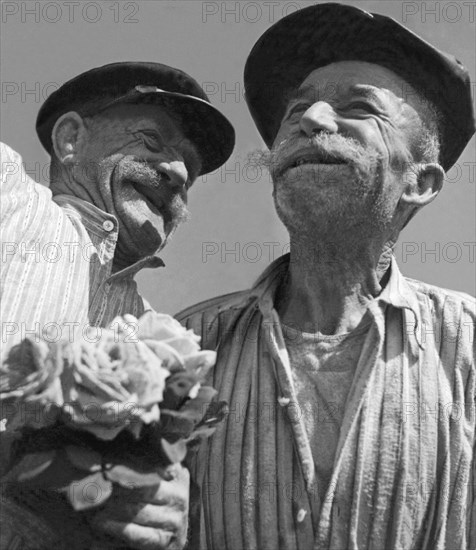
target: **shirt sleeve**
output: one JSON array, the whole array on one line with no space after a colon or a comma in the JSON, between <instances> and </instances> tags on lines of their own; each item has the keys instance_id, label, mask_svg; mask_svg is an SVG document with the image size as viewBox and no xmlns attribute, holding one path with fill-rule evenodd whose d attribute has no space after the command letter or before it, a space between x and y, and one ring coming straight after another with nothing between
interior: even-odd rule
<instances>
[{"instance_id":1,"label":"shirt sleeve","mask_svg":"<svg viewBox=\"0 0 476 550\"><path fill-rule=\"evenodd\" d=\"M468 513L467 519L468 549L472 549L476 548L476 426L474 430L473 448L472 465L469 479L468 496L468 503L467 507ZM476 328L472 330L473 346L473 381L476 377ZM476 382L472 384L473 401L472 406L472 416L476 415Z\"/></svg>"},{"instance_id":2,"label":"shirt sleeve","mask_svg":"<svg viewBox=\"0 0 476 550\"><path fill-rule=\"evenodd\" d=\"M26 173L21 156L7 145L0 141L0 156L1 160L0 167L0 227L3 246L3 253L8 254L9 249L17 248L22 236L28 228L28 222L38 209L41 199L51 200L51 193L49 189L35 181Z\"/></svg>"},{"instance_id":3,"label":"shirt sleeve","mask_svg":"<svg viewBox=\"0 0 476 550\"><path fill-rule=\"evenodd\" d=\"M468 549L476 548L476 486L475 488L476 480L476 444L473 450L473 457L472 474L470 478L469 488L468 493L468 523L467 527L468 531Z\"/></svg>"},{"instance_id":4,"label":"shirt sleeve","mask_svg":"<svg viewBox=\"0 0 476 550\"><path fill-rule=\"evenodd\" d=\"M26 174L20 155L5 144L0 144L0 229L1 251L0 280L0 307L2 355L7 352L9 346L34 333L42 334L49 327L55 329L61 337L69 338L69 328L86 322L88 310L89 270L91 264L82 260L81 250L86 243L61 207L52 200L52 192L46 187L36 182Z\"/></svg>"}]
</instances>

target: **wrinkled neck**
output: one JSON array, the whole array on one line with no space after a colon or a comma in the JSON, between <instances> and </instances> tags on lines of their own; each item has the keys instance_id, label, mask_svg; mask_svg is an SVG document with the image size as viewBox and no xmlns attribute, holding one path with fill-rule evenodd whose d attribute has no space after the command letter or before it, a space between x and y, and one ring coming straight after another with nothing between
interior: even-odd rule
<instances>
[{"instance_id":1,"label":"wrinkled neck","mask_svg":"<svg viewBox=\"0 0 476 550\"><path fill-rule=\"evenodd\" d=\"M344 238L317 242L310 235L298 238L291 237L290 265L287 279L281 287L277 303L278 313L285 324L295 326L306 332L320 332L324 334L337 334L351 331L359 324L370 303L381 291L388 277L387 273L391 262L393 242L383 244L376 241L347 242Z\"/></svg>"}]
</instances>

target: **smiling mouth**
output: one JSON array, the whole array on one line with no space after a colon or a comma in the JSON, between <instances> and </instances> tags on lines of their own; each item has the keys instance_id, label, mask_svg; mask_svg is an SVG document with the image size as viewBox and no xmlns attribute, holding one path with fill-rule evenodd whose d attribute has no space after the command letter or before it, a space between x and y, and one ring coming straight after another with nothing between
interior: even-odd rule
<instances>
[{"instance_id":1,"label":"smiling mouth","mask_svg":"<svg viewBox=\"0 0 476 550\"><path fill-rule=\"evenodd\" d=\"M163 216L165 215L164 208L165 203L159 194L157 188L147 185L131 180L129 180L134 189L151 205Z\"/></svg>"},{"instance_id":2,"label":"smiling mouth","mask_svg":"<svg viewBox=\"0 0 476 550\"><path fill-rule=\"evenodd\" d=\"M288 170L297 168L308 165L308 166L323 165L342 165L347 164L343 159L327 154L321 154L314 152L310 153L307 153L296 155L288 159L277 171L277 176L281 176Z\"/></svg>"}]
</instances>

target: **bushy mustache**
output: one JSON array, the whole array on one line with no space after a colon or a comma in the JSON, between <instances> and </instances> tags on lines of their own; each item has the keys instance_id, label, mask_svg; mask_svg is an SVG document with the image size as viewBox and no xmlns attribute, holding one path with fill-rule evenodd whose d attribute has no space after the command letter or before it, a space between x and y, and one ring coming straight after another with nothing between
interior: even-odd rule
<instances>
[{"instance_id":1,"label":"bushy mustache","mask_svg":"<svg viewBox=\"0 0 476 550\"><path fill-rule=\"evenodd\" d=\"M348 165L361 175L369 174L374 172L382 154L373 148L366 148L353 138L337 134L319 133L310 138L305 138L297 133L285 139L269 151L253 151L248 157L248 163L267 168L273 180L280 177L282 169L288 159L304 148L310 153L324 159L331 159L335 162L340 162Z\"/></svg>"}]
</instances>

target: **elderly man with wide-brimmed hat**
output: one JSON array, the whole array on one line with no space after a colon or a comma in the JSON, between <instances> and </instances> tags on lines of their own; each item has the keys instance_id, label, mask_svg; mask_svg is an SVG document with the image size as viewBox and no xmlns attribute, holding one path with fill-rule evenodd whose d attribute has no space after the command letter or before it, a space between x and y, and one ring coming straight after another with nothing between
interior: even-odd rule
<instances>
[{"instance_id":1,"label":"elderly man with wide-brimmed hat","mask_svg":"<svg viewBox=\"0 0 476 550\"><path fill-rule=\"evenodd\" d=\"M88 322L93 325L106 326L115 316L129 313L140 316L146 307L134 281L134 275L145 267L157 267L163 264L157 255L179 223L185 219L187 193L196 178L221 166L230 155L234 145L234 131L227 119L212 105L196 81L181 70L154 62L120 62L92 69L70 80L49 96L39 111L36 132L51 158L50 189L36 184L24 172L19 155L2 145L2 239L5 244L2 268L2 300L3 340L13 341L49 322L61 326L65 323Z\"/></svg>"},{"instance_id":2,"label":"elderly man with wide-brimmed hat","mask_svg":"<svg viewBox=\"0 0 476 550\"><path fill-rule=\"evenodd\" d=\"M158 255L175 229L187 216L187 193L196 178L221 166L231 154L234 144L234 131L228 120L211 104L202 89L192 77L178 69L154 62L120 62L98 67L73 78L48 97L37 117L37 133L51 160L50 189L38 184L26 175L19 155L3 143L0 198L2 251L1 289L2 354L28 335L49 336L47 329L53 329L52 339L82 337L88 324L105 328L118 315L131 314L138 317L149 307L138 292L134 276L143 268L164 265ZM124 545L131 548L182 548L187 533L188 472L176 464L173 479L146 493L130 490L109 503L97 514L80 528L79 516L70 518L59 496L34 492L9 494L8 508L4 500L1 540L2 548L87 548L91 543L90 524L95 533L110 535L114 548ZM2 467L8 456L9 442L2 435Z\"/></svg>"},{"instance_id":3,"label":"elderly man with wide-brimmed hat","mask_svg":"<svg viewBox=\"0 0 476 550\"><path fill-rule=\"evenodd\" d=\"M340 550L351 549L411 549L440 550L476 548L475 412L476 376L474 339L475 301L469 296L402 277L391 252L404 225L439 193L446 172L457 160L475 131L469 75L456 58L441 52L390 18L345 5L320 3L285 17L265 32L251 51L245 69L246 98L257 127L271 152L262 156L272 175L275 208L290 235L290 253L274 262L250 290L211 300L188 309L177 317L202 334L204 346L219 349L212 382L231 409L227 420L192 459L192 474L200 497L194 507L193 542L198 549Z\"/></svg>"}]
</instances>

